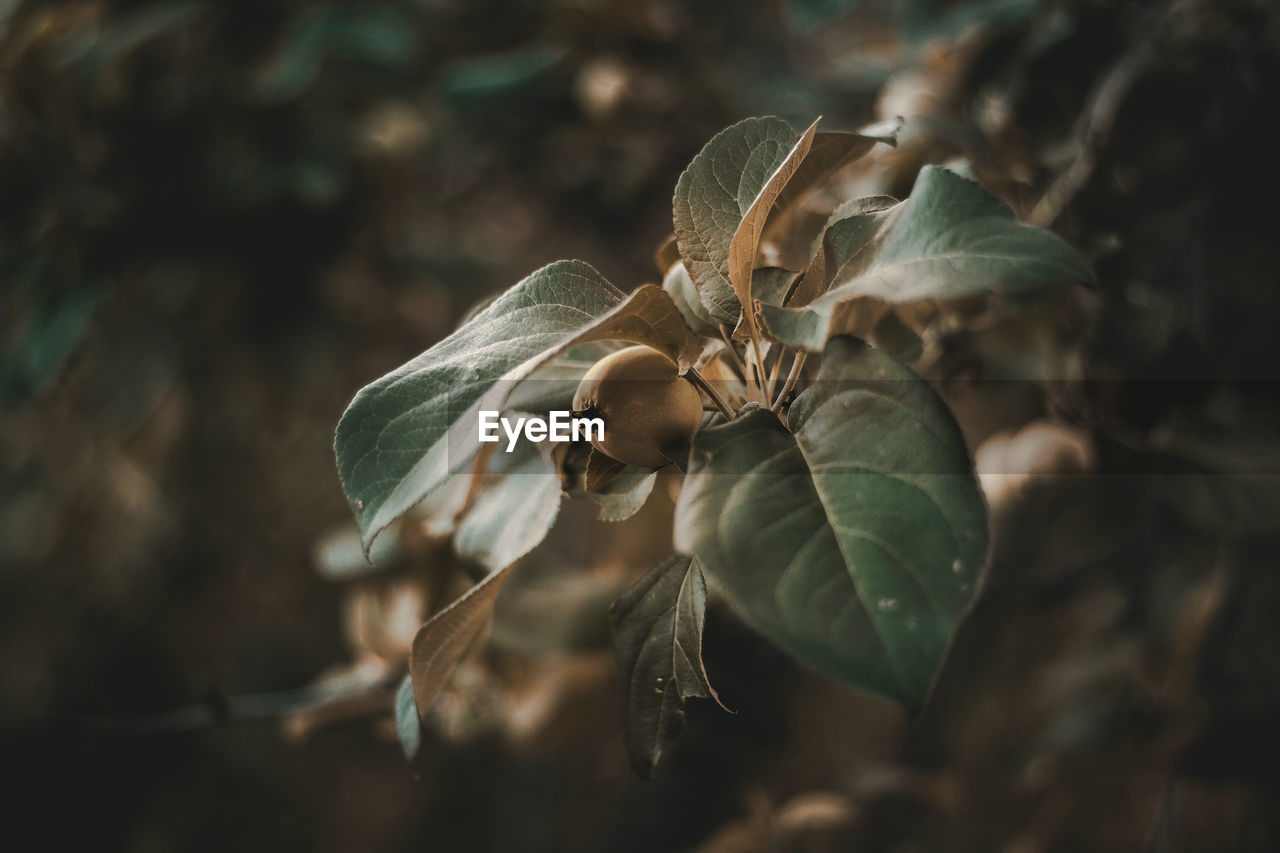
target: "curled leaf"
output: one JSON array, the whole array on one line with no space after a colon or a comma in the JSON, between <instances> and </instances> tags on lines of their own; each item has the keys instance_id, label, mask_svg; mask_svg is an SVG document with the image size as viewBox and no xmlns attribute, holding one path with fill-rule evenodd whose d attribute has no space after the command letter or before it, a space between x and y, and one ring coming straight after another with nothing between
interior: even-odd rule
<instances>
[{"instance_id":1,"label":"curled leaf","mask_svg":"<svg viewBox=\"0 0 1280 853\"><path fill-rule=\"evenodd\" d=\"M796 134L787 122L775 117L747 119L728 128L712 139L693 160L679 178L673 200L673 221L680 255L704 305L717 323L735 325L741 314L741 303L730 278L731 245L740 228L774 175L788 160L796 144Z\"/></svg>"},{"instance_id":2,"label":"curled leaf","mask_svg":"<svg viewBox=\"0 0 1280 853\"><path fill-rule=\"evenodd\" d=\"M935 305L982 297L1019 305L1063 296L1071 285L1089 282L1093 277L1086 260L1055 234L1019 222L1010 209L975 183L937 166L922 169L909 199L893 207L859 211L830 225L823 243L823 282L806 276L805 294L830 288L806 306L796 299L794 307L761 306L760 319L768 338L813 352L820 351L828 339L840 334L866 335L888 306Z\"/></svg>"}]
</instances>

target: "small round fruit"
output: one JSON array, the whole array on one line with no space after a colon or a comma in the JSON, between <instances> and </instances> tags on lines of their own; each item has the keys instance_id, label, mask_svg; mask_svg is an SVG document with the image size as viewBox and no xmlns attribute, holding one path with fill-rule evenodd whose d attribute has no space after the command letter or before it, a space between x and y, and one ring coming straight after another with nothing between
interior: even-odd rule
<instances>
[{"instance_id":1,"label":"small round fruit","mask_svg":"<svg viewBox=\"0 0 1280 853\"><path fill-rule=\"evenodd\" d=\"M581 381L573 401L573 411L601 418L604 424L604 438L591 441L597 450L621 462L642 467L661 467L671 460L662 452L687 445L700 425L703 414L702 398L696 388L678 373L677 365L661 352L645 346L633 346L611 354L594 364Z\"/></svg>"}]
</instances>

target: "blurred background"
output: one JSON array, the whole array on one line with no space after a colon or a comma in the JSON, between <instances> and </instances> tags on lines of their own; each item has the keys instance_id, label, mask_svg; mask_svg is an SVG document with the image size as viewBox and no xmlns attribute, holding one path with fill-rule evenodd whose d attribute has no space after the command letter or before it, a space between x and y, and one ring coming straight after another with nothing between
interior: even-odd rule
<instances>
[{"instance_id":1,"label":"blurred background","mask_svg":"<svg viewBox=\"0 0 1280 853\"><path fill-rule=\"evenodd\" d=\"M1280 850L1279 401L1278 164L1271 121L1280 91L1280 10L1270 0L742 0L384 0L380 2L0 0L0 829L6 849L655 851L854 850ZM658 277L651 253L670 231L670 195L680 171L714 133L742 117L769 114L843 130L902 115L902 139L844 176L849 190L905 195L923 163L962 167L1032 221L1054 228L1094 262L1099 283L1071 306L1072 324L1032 316L995 328L953 330L945 361L917 368L946 385L992 503L996 542L986 593L960 635L922 719L808 673L714 608L708 617L707 669L734 717L693 702L687 729L648 782L632 776L622 747L606 633L607 602L669 549L671 499L664 491L636 519L607 528L574 509L503 595L491 645L461 669L435 710L415 767L404 760L391 723L391 698L414 626L464 587L444 545L408 524L374 573L352 556L351 519L333 464L332 428L357 389L441 339L472 304L556 258L584 258L625 290Z\"/></svg>"}]
</instances>

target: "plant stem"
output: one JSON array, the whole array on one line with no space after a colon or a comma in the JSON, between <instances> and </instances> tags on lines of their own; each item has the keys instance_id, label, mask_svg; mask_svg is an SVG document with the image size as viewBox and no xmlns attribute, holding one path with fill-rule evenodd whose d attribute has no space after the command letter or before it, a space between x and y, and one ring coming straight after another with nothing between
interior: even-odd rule
<instances>
[{"instance_id":1,"label":"plant stem","mask_svg":"<svg viewBox=\"0 0 1280 853\"><path fill-rule=\"evenodd\" d=\"M735 414L732 409L719 393L696 368L691 367L686 375L693 384L708 395L727 420L734 420Z\"/></svg>"},{"instance_id":2,"label":"plant stem","mask_svg":"<svg viewBox=\"0 0 1280 853\"><path fill-rule=\"evenodd\" d=\"M781 364L786 355L786 351L783 347L774 345L777 350L777 355L772 368L769 374L767 385L766 398L771 398L779 376Z\"/></svg>"},{"instance_id":3,"label":"plant stem","mask_svg":"<svg viewBox=\"0 0 1280 853\"><path fill-rule=\"evenodd\" d=\"M768 403L768 400L764 364L764 359L761 353L758 338L753 336L751 340L754 362L753 366L755 378L755 384L759 399L762 404Z\"/></svg>"},{"instance_id":4,"label":"plant stem","mask_svg":"<svg viewBox=\"0 0 1280 853\"><path fill-rule=\"evenodd\" d=\"M781 411L783 403L794 389L800 378L803 366L807 358L807 353L799 352L794 359L788 377L770 409L776 414Z\"/></svg>"},{"instance_id":5,"label":"plant stem","mask_svg":"<svg viewBox=\"0 0 1280 853\"><path fill-rule=\"evenodd\" d=\"M727 325L722 323L719 326L721 337L725 344L726 349L737 368L741 378L745 384L749 384L748 372L747 368L732 342L729 333L726 331Z\"/></svg>"}]
</instances>

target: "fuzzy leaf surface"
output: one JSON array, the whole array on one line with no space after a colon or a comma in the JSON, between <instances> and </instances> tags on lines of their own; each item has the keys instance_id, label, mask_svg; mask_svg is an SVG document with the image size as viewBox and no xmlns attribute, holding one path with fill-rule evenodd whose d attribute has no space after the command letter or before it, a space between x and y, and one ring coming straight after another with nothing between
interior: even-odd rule
<instances>
[{"instance_id":1,"label":"fuzzy leaf surface","mask_svg":"<svg viewBox=\"0 0 1280 853\"><path fill-rule=\"evenodd\" d=\"M741 305L730 277L731 244L746 218L767 216L768 208L760 212L757 201L776 173L787 163L797 142L795 132L787 122L775 117L745 119L718 134L702 149L679 178L673 200L673 220L679 253L704 305L715 320L735 326L741 314Z\"/></svg>"},{"instance_id":2,"label":"fuzzy leaf surface","mask_svg":"<svg viewBox=\"0 0 1280 853\"><path fill-rule=\"evenodd\" d=\"M462 471L480 448L477 436L478 411L505 409L512 391L542 368L565 367L556 358L581 345L596 341L622 340L649 345L668 354L684 370L697 358L702 342L686 325L668 294L655 285L646 285L626 296L586 263L562 260L539 270L508 290L454 333L418 357L361 390L344 413L335 435L335 452L342 481L367 547L379 531Z\"/></svg>"}]
</instances>

